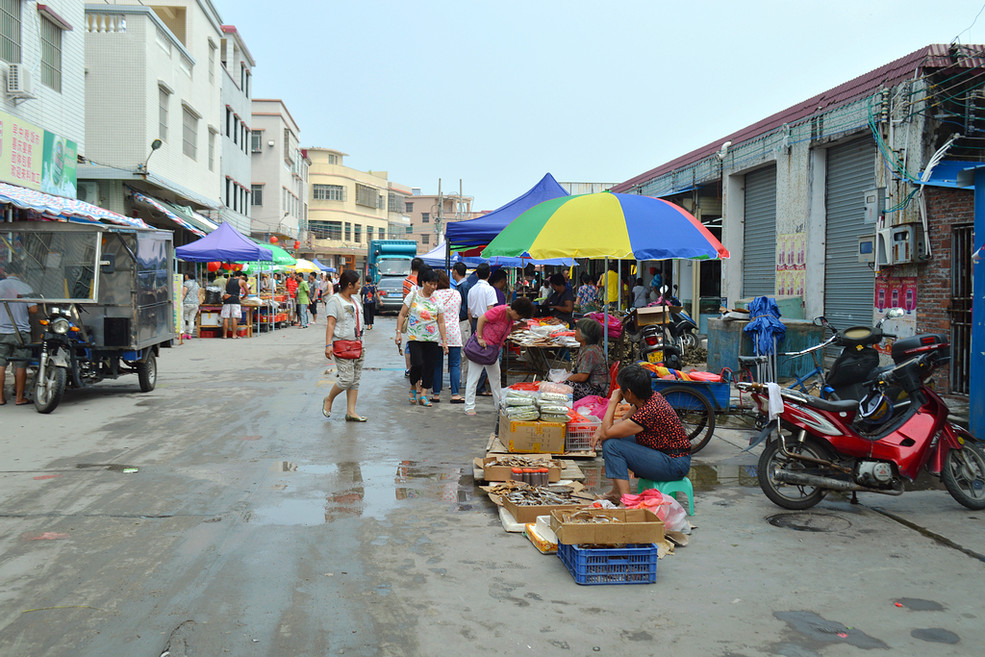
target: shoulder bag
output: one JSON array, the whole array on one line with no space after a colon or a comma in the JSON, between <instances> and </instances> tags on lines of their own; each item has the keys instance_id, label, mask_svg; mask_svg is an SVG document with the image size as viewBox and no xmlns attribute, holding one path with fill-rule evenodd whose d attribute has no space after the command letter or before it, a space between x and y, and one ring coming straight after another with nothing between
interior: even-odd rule
<instances>
[{"instance_id":1,"label":"shoulder bag","mask_svg":"<svg viewBox=\"0 0 985 657\"><path fill-rule=\"evenodd\" d=\"M463 349L465 356L471 361L483 365L490 365L494 363L499 359L500 353L500 347L488 344L483 348L478 342L478 335L474 332L466 343Z\"/></svg>"},{"instance_id":2,"label":"shoulder bag","mask_svg":"<svg viewBox=\"0 0 985 657\"><path fill-rule=\"evenodd\" d=\"M414 294L408 307L408 311L400 328L400 333L407 333L408 327L410 316L414 303L416 299L416 288L413 293Z\"/></svg>"},{"instance_id":3,"label":"shoulder bag","mask_svg":"<svg viewBox=\"0 0 985 657\"><path fill-rule=\"evenodd\" d=\"M355 329L356 340L333 340L333 355L338 358L351 360L358 359L362 354L362 343L360 339L359 316L359 309L358 304L353 304L356 323L356 331ZM341 309L342 300L336 299Z\"/></svg>"}]
</instances>

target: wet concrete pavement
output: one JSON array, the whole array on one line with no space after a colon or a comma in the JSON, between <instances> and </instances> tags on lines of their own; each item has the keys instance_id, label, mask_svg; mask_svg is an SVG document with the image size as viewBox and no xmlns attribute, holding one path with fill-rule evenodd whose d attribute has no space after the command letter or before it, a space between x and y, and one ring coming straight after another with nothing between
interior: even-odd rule
<instances>
[{"instance_id":1,"label":"wet concrete pavement","mask_svg":"<svg viewBox=\"0 0 985 657\"><path fill-rule=\"evenodd\" d=\"M660 561L656 585L578 587L556 557L540 555L522 536L504 533L493 506L474 489L469 462L481 453L496 419L486 398L473 419L446 401L429 409L408 406L401 362L391 341L394 319L387 316L370 335L359 409L371 418L368 424L345 423L341 398L334 419L324 420L318 408L333 379L322 353L323 326L279 331L249 340L200 340L163 352L157 390L140 395L133 377L69 394L53 415L41 416L30 407L0 409L4 456L0 487L0 655L307 655L457 655L464 649L476 654L647 655L670 649L684 655L839 655L876 653L966 655L978 650L985 636L981 599L985 576L985 512L969 512L940 490L917 491L895 498L866 495L856 507L837 496L800 515L770 504L755 484L755 454L742 452L750 431L724 428L694 460L697 514L691 544ZM590 487L604 487L600 462L582 461Z\"/></svg>"}]
</instances>

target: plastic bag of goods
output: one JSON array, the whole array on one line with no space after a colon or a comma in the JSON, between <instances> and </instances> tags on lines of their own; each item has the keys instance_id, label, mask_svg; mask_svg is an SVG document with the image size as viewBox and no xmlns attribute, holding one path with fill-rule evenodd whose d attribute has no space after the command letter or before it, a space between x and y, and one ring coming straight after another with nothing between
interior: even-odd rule
<instances>
[{"instance_id":1,"label":"plastic bag of goods","mask_svg":"<svg viewBox=\"0 0 985 657\"><path fill-rule=\"evenodd\" d=\"M547 381L549 382L541 382L539 389L541 393L551 393L567 395L573 395L573 387L567 384Z\"/></svg>"}]
</instances>

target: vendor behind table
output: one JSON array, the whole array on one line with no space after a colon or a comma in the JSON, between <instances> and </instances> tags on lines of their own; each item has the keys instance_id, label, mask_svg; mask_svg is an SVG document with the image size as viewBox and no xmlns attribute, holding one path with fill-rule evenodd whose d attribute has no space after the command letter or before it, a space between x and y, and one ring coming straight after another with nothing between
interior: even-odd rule
<instances>
[{"instance_id":1,"label":"vendor behind table","mask_svg":"<svg viewBox=\"0 0 985 657\"><path fill-rule=\"evenodd\" d=\"M545 303L541 307L541 311L543 315L552 315L563 322L570 327L572 320L572 315L574 307L574 297L573 293L567 284L563 275L556 273L550 276L549 281L550 287L552 291Z\"/></svg>"}]
</instances>

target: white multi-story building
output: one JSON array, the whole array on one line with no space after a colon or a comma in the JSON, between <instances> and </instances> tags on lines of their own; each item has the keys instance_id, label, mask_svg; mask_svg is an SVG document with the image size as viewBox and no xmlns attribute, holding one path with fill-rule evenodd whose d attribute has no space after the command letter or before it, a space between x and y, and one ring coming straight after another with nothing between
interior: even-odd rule
<instances>
[{"instance_id":1,"label":"white multi-story building","mask_svg":"<svg viewBox=\"0 0 985 657\"><path fill-rule=\"evenodd\" d=\"M75 197L75 156L85 152L85 3L80 0L51 0L43 4L14 0L0 0L0 181L64 196Z\"/></svg>"},{"instance_id":2,"label":"white multi-story building","mask_svg":"<svg viewBox=\"0 0 985 657\"><path fill-rule=\"evenodd\" d=\"M223 207L219 214L222 221L230 223L245 234L251 234L251 203L252 165L250 128L252 109L251 104L252 72L255 62L236 27L231 25L222 25L223 36L220 45L220 56L222 67L221 100L223 105L221 162L222 186L220 191Z\"/></svg>"},{"instance_id":3,"label":"white multi-story building","mask_svg":"<svg viewBox=\"0 0 985 657\"><path fill-rule=\"evenodd\" d=\"M252 106L252 217L252 233L263 240L275 235L290 242L306 240L307 212L307 184L309 160L299 145L300 129L281 99L252 99Z\"/></svg>"},{"instance_id":4,"label":"white multi-story building","mask_svg":"<svg viewBox=\"0 0 985 657\"><path fill-rule=\"evenodd\" d=\"M138 0L117 0L116 4L87 5L85 10L86 122L87 165L79 166L79 178L97 185L101 206L129 215L135 212L148 223L176 230L176 245L192 240L196 236L184 229L183 222L197 225L193 211L220 210L222 113L220 102L222 76L219 52L224 35L219 16L210 0L166 0L167 4L144 5Z\"/></svg>"}]
</instances>

